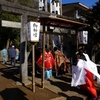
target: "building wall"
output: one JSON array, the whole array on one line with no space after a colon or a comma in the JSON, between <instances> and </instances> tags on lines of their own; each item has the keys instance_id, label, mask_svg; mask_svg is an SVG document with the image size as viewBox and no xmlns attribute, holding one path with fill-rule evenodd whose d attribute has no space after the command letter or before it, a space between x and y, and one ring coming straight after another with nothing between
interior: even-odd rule
<instances>
[{"instance_id":1,"label":"building wall","mask_svg":"<svg viewBox=\"0 0 100 100\"><path fill-rule=\"evenodd\" d=\"M75 9L72 9L68 11L63 13L64 16L75 18Z\"/></svg>"}]
</instances>

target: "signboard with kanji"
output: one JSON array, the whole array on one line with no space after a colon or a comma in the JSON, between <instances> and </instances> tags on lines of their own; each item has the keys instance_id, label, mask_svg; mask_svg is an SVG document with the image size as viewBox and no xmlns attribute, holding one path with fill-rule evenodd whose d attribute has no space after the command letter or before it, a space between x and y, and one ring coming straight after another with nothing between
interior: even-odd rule
<instances>
[{"instance_id":1,"label":"signboard with kanji","mask_svg":"<svg viewBox=\"0 0 100 100\"><path fill-rule=\"evenodd\" d=\"M88 31L80 31L79 33L78 31L78 36L79 44L87 44L88 42Z\"/></svg>"},{"instance_id":2,"label":"signboard with kanji","mask_svg":"<svg viewBox=\"0 0 100 100\"><path fill-rule=\"evenodd\" d=\"M44 10L44 6L45 8L44 4L44 0L39 0L39 10L45 11Z\"/></svg>"},{"instance_id":3,"label":"signboard with kanji","mask_svg":"<svg viewBox=\"0 0 100 100\"><path fill-rule=\"evenodd\" d=\"M60 1L58 0L50 0L50 13L56 14L60 15Z\"/></svg>"},{"instance_id":4,"label":"signboard with kanji","mask_svg":"<svg viewBox=\"0 0 100 100\"><path fill-rule=\"evenodd\" d=\"M34 42L38 42L39 41L40 27L40 23L38 22L28 22L26 25L27 33L27 37L28 41Z\"/></svg>"}]
</instances>

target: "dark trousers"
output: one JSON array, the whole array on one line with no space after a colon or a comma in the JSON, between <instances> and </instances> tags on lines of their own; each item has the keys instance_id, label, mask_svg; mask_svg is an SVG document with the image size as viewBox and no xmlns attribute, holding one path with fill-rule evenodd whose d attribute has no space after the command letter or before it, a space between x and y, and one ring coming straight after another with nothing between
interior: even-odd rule
<instances>
[{"instance_id":1,"label":"dark trousers","mask_svg":"<svg viewBox=\"0 0 100 100\"><path fill-rule=\"evenodd\" d=\"M62 64L59 69L58 71L58 75L62 75L65 74L64 68L64 64Z\"/></svg>"},{"instance_id":2,"label":"dark trousers","mask_svg":"<svg viewBox=\"0 0 100 100\"><path fill-rule=\"evenodd\" d=\"M11 65L13 65L15 66L16 61L14 56L13 58L12 56L11 61ZM14 63L15 64L13 64L13 63Z\"/></svg>"}]
</instances>

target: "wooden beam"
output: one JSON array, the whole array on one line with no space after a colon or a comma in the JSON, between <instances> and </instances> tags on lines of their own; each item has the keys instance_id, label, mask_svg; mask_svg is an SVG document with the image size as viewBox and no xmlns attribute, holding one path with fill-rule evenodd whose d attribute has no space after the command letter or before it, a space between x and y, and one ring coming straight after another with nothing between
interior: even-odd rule
<instances>
[{"instance_id":1,"label":"wooden beam","mask_svg":"<svg viewBox=\"0 0 100 100\"><path fill-rule=\"evenodd\" d=\"M26 15L31 16L37 17L38 16L49 16L50 14L49 13L45 13L45 12L33 9L27 9L17 8L11 7L7 6L9 7L2 5L1 7L2 11L8 12L20 15L25 13Z\"/></svg>"},{"instance_id":2,"label":"wooden beam","mask_svg":"<svg viewBox=\"0 0 100 100\"><path fill-rule=\"evenodd\" d=\"M51 14L49 13L50 12L40 11L37 9L35 9L24 6L16 4L2 0L0 0L1 9L0 7L1 11L6 12L17 14L21 15L24 14L28 15L29 16L35 16L33 17L37 16L35 17L40 16L48 16Z\"/></svg>"},{"instance_id":3,"label":"wooden beam","mask_svg":"<svg viewBox=\"0 0 100 100\"><path fill-rule=\"evenodd\" d=\"M4 20L1 20L1 26L4 27L19 28L21 28L21 22L17 22ZM40 28L40 32L43 32L43 25L41 25ZM45 29L46 32L47 30L47 26L45 26L46 31Z\"/></svg>"}]
</instances>

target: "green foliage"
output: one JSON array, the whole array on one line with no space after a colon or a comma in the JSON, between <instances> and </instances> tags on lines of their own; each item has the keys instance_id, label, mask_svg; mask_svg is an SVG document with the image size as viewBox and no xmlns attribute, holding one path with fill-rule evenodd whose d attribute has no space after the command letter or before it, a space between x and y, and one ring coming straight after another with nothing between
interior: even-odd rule
<instances>
[{"instance_id":1,"label":"green foliage","mask_svg":"<svg viewBox=\"0 0 100 100\"><path fill-rule=\"evenodd\" d=\"M19 49L20 41L20 29L10 28L4 27L0 27L0 48L1 50L4 45L6 46L8 38L9 39L11 40L9 41L12 41L16 47L17 46ZM5 12L7 13L3 12L1 13L0 11L0 20L6 20L10 21L21 22L21 20L20 15L13 14L9 13ZM37 2L34 0L5 0L7 1L22 5L27 6L33 8L38 8L38 2ZM30 17L29 16L28 21L32 21L36 20L36 18ZM29 42L28 44L28 50L32 49L31 48L31 44Z\"/></svg>"},{"instance_id":2,"label":"green foliage","mask_svg":"<svg viewBox=\"0 0 100 100\"><path fill-rule=\"evenodd\" d=\"M92 21L91 22L93 23L93 27L95 31L96 35L95 33L95 40L93 40L97 42L100 41L100 0L99 1L94 4L96 5L93 5L92 10Z\"/></svg>"},{"instance_id":3,"label":"green foliage","mask_svg":"<svg viewBox=\"0 0 100 100\"><path fill-rule=\"evenodd\" d=\"M18 0L18 4L19 4L32 8L38 9L38 2L35 0Z\"/></svg>"},{"instance_id":4,"label":"green foliage","mask_svg":"<svg viewBox=\"0 0 100 100\"><path fill-rule=\"evenodd\" d=\"M100 21L100 2L95 2L97 3L93 6L92 10L94 18Z\"/></svg>"},{"instance_id":5,"label":"green foliage","mask_svg":"<svg viewBox=\"0 0 100 100\"><path fill-rule=\"evenodd\" d=\"M2 20L6 20L19 22L20 20L20 16L18 15L16 15L8 13L2 13L1 18Z\"/></svg>"},{"instance_id":6,"label":"green foliage","mask_svg":"<svg viewBox=\"0 0 100 100\"><path fill-rule=\"evenodd\" d=\"M0 27L0 48L1 50L4 45L6 46L8 38L9 39L12 41L13 41L13 43L17 46L18 46L20 41L19 42L20 38L19 40L20 31L18 29L8 28Z\"/></svg>"}]
</instances>

